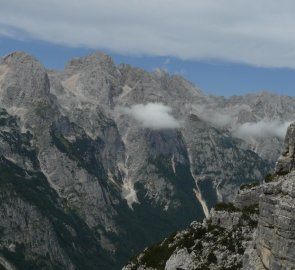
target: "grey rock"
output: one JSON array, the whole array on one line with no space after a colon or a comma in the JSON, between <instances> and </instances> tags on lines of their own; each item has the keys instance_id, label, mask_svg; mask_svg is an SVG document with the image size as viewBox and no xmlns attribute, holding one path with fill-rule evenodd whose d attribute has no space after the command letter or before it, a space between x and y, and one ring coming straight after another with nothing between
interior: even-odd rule
<instances>
[{"instance_id":1,"label":"grey rock","mask_svg":"<svg viewBox=\"0 0 295 270\"><path fill-rule=\"evenodd\" d=\"M280 174L289 173L295 166L295 123L292 123L289 127L287 131L287 133L285 139L282 153L276 164L275 172Z\"/></svg>"},{"instance_id":2,"label":"grey rock","mask_svg":"<svg viewBox=\"0 0 295 270\"><path fill-rule=\"evenodd\" d=\"M191 270L195 269L195 263L194 263L196 259L192 254L191 256L187 250L188 249L180 249L173 253L173 254L166 263L165 268L165 270L171 270L184 269Z\"/></svg>"},{"instance_id":3,"label":"grey rock","mask_svg":"<svg viewBox=\"0 0 295 270\"><path fill-rule=\"evenodd\" d=\"M271 193L271 188L267 188L267 193L263 193L260 199L260 208L261 212L258 227L258 253L262 259L263 263L267 269L277 269L281 267L280 269L290 269L295 266L295 245L294 234L295 236L294 221L295 205L294 198L281 192L278 193L276 189L274 189L275 192ZM294 179L294 173L292 172L286 176L282 176L277 180L279 184L277 186L286 186L293 187ZM292 190L288 192L292 193Z\"/></svg>"},{"instance_id":4,"label":"grey rock","mask_svg":"<svg viewBox=\"0 0 295 270\"><path fill-rule=\"evenodd\" d=\"M239 208L243 208L254 204L258 204L259 202L259 197L262 191L262 186L259 185L259 186L252 187L249 189L240 190L235 198L234 203L235 206Z\"/></svg>"}]
</instances>

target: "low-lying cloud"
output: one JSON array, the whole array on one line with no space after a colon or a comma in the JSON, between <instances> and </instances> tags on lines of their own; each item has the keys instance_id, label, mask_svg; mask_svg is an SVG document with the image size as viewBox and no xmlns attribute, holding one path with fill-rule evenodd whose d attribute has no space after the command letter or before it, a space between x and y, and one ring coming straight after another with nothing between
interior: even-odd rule
<instances>
[{"instance_id":1,"label":"low-lying cloud","mask_svg":"<svg viewBox=\"0 0 295 270\"><path fill-rule=\"evenodd\" d=\"M169 129L175 129L181 127L180 122L171 115L172 109L168 106L161 103L147 103L146 105L142 104L138 104L134 105L129 108L124 108L123 113L127 114L136 120L141 126L145 128L149 128L154 130Z\"/></svg>"},{"instance_id":2,"label":"low-lying cloud","mask_svg":"<svg viewBox=\"0 0 295 270\"><path fill-rule=\"evenodd\" d=\"M232 115L231 115L227 113L215 111L211 109L204 107L206 106L202 106L198 105L200 106L194 106L193 109L197 114L203 121L211 123L214 126L220 128L222 128L230 125L233 119Z\"/></svg>"},{"instance_id":3,"label":"low-lying cloud","mask_svg":"<svg viewBox=\"0 0 295 270\"><path fill-rule=\"evenodd\" d=\"M288 127L292 121L282 122L278 120L272 120L274 121L266 120L262 120L258 122L248 122L241 125L240 125L234 133L234 135L240 138L245 140L254 139L259 139L267 137L277 137L280 139L284 139Z\"/></svg>"}]
</instances>

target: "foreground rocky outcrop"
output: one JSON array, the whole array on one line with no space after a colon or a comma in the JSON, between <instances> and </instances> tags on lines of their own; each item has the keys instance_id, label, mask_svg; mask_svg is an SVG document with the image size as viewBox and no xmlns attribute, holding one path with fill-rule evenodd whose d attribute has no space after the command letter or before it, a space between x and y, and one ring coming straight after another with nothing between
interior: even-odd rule
<instances>
[{"instance_id":1,"label":"foreground rocky outcrop","mask_svg":"<svg viewBox=\"0 0 295 270\"><path fill-rule=\"evenodd\" d=\"M124 270L147 269L162 269L169 270L182 269L187 270L200 269L241 269L243 262L243 255L247 247L251 243L253 234L257 225L258 215L258 205L256 204L239 209L232 204L219 203L210 213L210 219L205 219L203 223L197 222L193 222L188 229L172 235L159 244L146 249L140 254L132 259L127 266L123 268Z\"/></svg>"},{"instance_id":2,"label":"foreground rocky outcrop","mask_svg":"<svg viewBox=\"0 0 295 270\"><path fill-rule=\"evenodd\" d=\"M293 171L283 176L275 175L272 181L263 185L261 194L259 200L259 209L260 213L258 221L257 235L257 239L252 239L256 246L257 253L261 261L266 269L293 269L295 266L295 219L295 188L295 172ZM259 269L253 261L253 256L248 256L245 260L245 265L244 269ZM252 264L253 268L247 266Z\"/></svg>"},{"instance_id":3,"label":"foreground rocky outcrop","mask_svg":"<svg viewBox=\"0 0 295 270\"><path fill-rule=\"evenodd\" d=\"M295 173L294 169L295 147L295 123L292 123L289 127L287 131L285 142L281 157L279 159L276 165L275 174L269 179L270 183L263 185L262 193L260 196L260 214L258 228L257 251L264 265L268 269L295 269Z\"/></svg>"}]
</instances>

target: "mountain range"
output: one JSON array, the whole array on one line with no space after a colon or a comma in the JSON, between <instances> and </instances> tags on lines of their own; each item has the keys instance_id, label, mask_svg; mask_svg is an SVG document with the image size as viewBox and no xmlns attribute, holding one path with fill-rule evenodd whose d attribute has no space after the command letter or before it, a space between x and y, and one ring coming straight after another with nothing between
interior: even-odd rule
<instances>
[{"instance_id":1,"label":"mountain range","mask_svg":"<svg viewBox=\"0 0 295 270\"><path fill-rule=\"evenodd\" d=\"M280 152L287 127L295 118L295 98L263 92L244 96L235 96L228 98L204 95L201 90L180 76L169 74L161 70L150 72L127 65L116 65L109 56L99 53L71 60L62 71L48 70L35 58L23 52L13 52L0 60L0 202L0 265L6 269L120 269L129 259L145 247L161 240L171 233L184 228L194 220L200 220L210 215L209 210L218 202L231 202L242 184L260 182L273 169Z\"/></svg>"}]
</instances>

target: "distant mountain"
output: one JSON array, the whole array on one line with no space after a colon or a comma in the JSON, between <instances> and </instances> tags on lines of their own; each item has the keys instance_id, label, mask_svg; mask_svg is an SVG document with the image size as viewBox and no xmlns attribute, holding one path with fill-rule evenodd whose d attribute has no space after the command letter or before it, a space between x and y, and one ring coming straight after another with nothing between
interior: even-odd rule
<instances>
[{"instance_id":1,"label":"distant mountain","mask_svg":"<svg viewBox=\"0 0 295 270\"><path fill-rule=\"evenodd\" d=\"M146 246L158 241L172 232L185 227L193 220L203 218L218 201L231 201L242 183L259 182L272 167L281 147L286 124L291 121L295 111L295 99L266 93L226 99L222 97L204 96L202 92L184 78L158 70L150 72L124 65L115 65L109 56L99 53L70 61L63 71L46 70L35 58L20 52L15 52L0 60L0 147L1 151L0 190L1 212L0 229L0 265L9 269L24 267L54 269L119 269L128 259Z\"/></svg>"}]
</instances>

